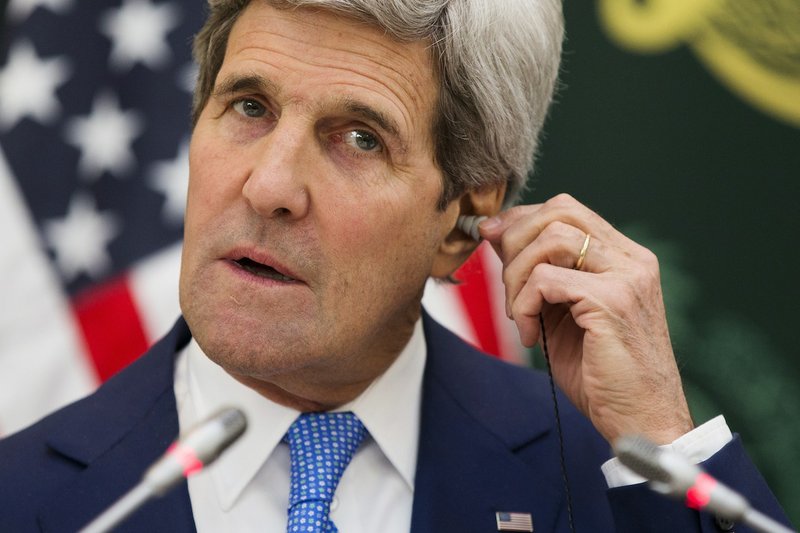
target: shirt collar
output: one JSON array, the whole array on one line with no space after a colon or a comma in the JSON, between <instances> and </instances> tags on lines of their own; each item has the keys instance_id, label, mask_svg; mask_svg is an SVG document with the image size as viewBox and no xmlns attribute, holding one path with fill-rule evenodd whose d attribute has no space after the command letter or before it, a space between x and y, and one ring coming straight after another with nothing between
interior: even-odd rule
<instances>
[{"instance_id":1,"label":"shirt collar","mask_svg":"<svg viewBox=\"0 0 800 533\"><path fill-rule=\"evenodd\" d=\"M422 323L419 319L414 328L413 334L403 351L385 373L380 376L358 397L348 404L344 405L340 410L353 412L358 416L382 451L413 492L416 467L422 391L422 383L427 351Z\"/></svg>"},{"instance_id":2,"label":"shirt collar","mask_svg":"<svg viewBox=\"0 0 800 533\"><path fill-rule=\"evenodd\" d=\"M182 428L184 420L193 425L222 407L235 406L243 410L248 420L248 429L227 453L222 455L208 473L212 478L222 509L229 510L279 444L293 422L300 413L296 410L274 403L236 380L205 355L193 339L185 350L187 400L194 416L186 417L184 412L180 412ZM392 365L360 395L336 411L352 411L358 416L381 451L413 491L416 466L420 416L422 380L427 352L421 320L418 320L408 343Z\"/></svg>"}]
</instances>

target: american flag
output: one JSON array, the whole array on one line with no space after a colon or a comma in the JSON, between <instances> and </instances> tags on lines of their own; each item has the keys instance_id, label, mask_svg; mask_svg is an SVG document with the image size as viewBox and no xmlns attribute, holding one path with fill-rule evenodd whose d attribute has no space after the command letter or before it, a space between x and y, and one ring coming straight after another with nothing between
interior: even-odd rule
<instances>
[{"instance_id":1,"label":"american flag","mask_svg":"<svg viewBox=\"0 0 800 533\"><path fill-rule=\"evenodd\" d=\"M531 515L527 513L507 512L496 512L497 531L504 531L530 532L534 531Z\"/></svg>"},{"instance_id":2,"label":"american flag","mask_svg":"<svg viewBox=\"0 0 800 533\"><path fill-rule=\"evenodd\" d=\"M188 174L189 111L196 70L190 58L190 40L204 20L205 4L196 0L10 0L0 43L0 364L0 436L26 426L53 409L82 396L130 362L167 331L178 315L177 290L182 220ZM472 342L494 354L517 362L523 355L512 324L504 318L498 259L485 244L459 275L467 282L457 287L430 283L423 302L433 315Z\"/></svg>"}]
</instances>

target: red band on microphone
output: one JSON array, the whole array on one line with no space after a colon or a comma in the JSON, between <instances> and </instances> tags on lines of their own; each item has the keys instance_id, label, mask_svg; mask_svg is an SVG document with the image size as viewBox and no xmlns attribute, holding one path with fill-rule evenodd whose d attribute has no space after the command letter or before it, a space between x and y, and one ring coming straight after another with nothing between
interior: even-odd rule
<instances>
[{"instance_id":1,"label":"red band on microphone","mask_svg":"<svg viewBox=\"0 0 800 533\"><path fill-rule=\"evenodd\" d=\"M711 493L718 483L715 479L706 473L702 473L697 476L694 485L687 490L686 497L686 505L690 508L700 510L704 508L709 502L711 498Z\"/></svg>"},{"instance_id":2,"label":"red band on microphone","mask_svg":"<svg viewBox=\"0 0 800 533\"><path fill-rule=\"evenodd\" d=\"M187 477L201 470L204 465L197 457L194 450L175 441L168 449L167 454L179 462L183 467L183 475Z\"/></svg>"}]
</instances>

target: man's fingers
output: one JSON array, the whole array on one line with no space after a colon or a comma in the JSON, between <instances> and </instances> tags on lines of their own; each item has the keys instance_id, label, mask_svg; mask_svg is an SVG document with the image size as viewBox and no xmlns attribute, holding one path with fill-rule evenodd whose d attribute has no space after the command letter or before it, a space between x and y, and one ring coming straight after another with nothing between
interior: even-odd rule
<instances>
[{"instance_id":1,"label":"man's fingers","mask_svg":"<svg viewBox=\"0 0 800 533\"><path fill-rule=\"evenodd\" d=\"M501 212L495 216L481 222L478 227L479 232L482 237L490 243L501 260L505 263L506 259L503 242L509 229L517 225L521 224L527 227L526 234L536 236L538 233L537 229L529 227L534 214L542 207L542 204L516 206ZM510 248L510 244L505 246Z\"/></svg>"},{"instance_id":2,"label":"man's fingers","mask_svg":"<svg viewBox=\"0 0 800 533\"><path fill-rule=\"evenodd\" d=\"M511 305L511 317L515 322L520 334L520 340L526 347L531 347L538 342L540 332L539 315L545 308L546 304L556 305L561 304L570 306L586 298L586 286L590 281L591 274L574 270L558 267L547 263L539 263L533 271Z\"/></svg>"},{"instance_id":3,"label":"man's fingers","mask_svg":"<svg viewBox=\"0 0 800 533\"><path fill-rule=\"evenodd\" d=\"M561 194L542 204L517 206L482 222L479 227L481 235L492 244L504 264L508 264L552 223L558 221L575 227L613 246L622 246L630 242L612 226L598 215L569 195Z\"/></svg>"},{"instance_id":4,"label":"man's fingers","mask_svg":"<svg viewBox=\"0 0 800 533\"><path fill-rule=\"evenodd\" d=\"M597 274L604 273L612 269L613 265L623 268L630 259L627 255L614 248L610 248L597 238L591 237L587 240L587 235L577 228L560 222L554 222L547 227L536 240L531 243L514 258L503 270L503 274L508 314L521 289L527 282L534 268L543 262L563 269L575 269L580 265L580 270ZM583 251L583 260L580 259Z\"/></svg>"}]
</instances>

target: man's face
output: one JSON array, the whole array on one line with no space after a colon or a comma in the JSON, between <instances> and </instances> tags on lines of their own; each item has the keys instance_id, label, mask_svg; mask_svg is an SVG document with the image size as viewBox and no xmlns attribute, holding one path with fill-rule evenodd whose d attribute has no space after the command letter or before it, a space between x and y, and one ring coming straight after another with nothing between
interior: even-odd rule
<instances>
[{"instance_id":1,"label":"man's face","mask_svg":"<svg viewBox=\"0 0 800 533\"><path fill-rule=\"evenodd\" d=\"M313 387L336 387L369 382L389 364L405 344L418 313L421 291L436 262L440 245L455 223L456 203L442 213L435 207L441 192L441 173L433 162L431 127L438 85L425 43L400 44L373 28L317 10L276 10L261 2L252 2L234 25L214 90L194 130L190 153L190 179L181 280L181 306L194 335L206 353L234 375L269 382L292 394L305 398Z\"/></svg>"}]
</instances>

